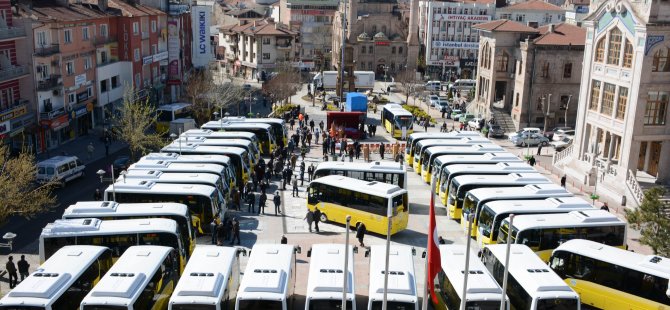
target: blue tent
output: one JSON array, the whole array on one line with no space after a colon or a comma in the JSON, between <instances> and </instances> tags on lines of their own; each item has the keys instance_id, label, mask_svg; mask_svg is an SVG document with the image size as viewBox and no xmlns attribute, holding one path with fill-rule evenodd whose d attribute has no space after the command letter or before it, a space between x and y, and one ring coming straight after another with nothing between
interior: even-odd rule
<instances>
[{"instance_id":1,"label":"blue tent","mask_svg":"<svg viewBox=\"0 0 670 310\"><path fill-rule=\"evenodd\" d=\"M345 110L347 112L367 112L367 102L368 104L367 96L361 93L348 93L346 97L346 101Z\"/></svg>"}]
</instances>

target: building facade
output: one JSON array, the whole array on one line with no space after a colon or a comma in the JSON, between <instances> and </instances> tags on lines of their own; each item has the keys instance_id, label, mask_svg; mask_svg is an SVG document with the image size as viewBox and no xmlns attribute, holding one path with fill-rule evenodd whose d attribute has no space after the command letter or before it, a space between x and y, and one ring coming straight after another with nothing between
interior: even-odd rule
<instances>
[{"instance_id":1,"label":"building facade","mask_svg":"<svg viewBox=\"0 0 670 310\"><path fill-rule=\"evenodd\" d=\"M442 80L454 80L459 78L472 79L476 68L479 43L479 31L471 26L481 23L489 22L495 15L495 0L480 0L478 1L419 1L419 35L423 48L427 74L431 79Z\"/></svg>"},{"instance_id":2,"label":"building facade","mask_svg":"<svg viewBox=\"0 0 670 310\"><path fill-rule=\"evenodd\" d=\"M547 24L558 23L565 21L565 10L554 4L540 0L531 0L529 1L519 2L511 5L499 8L496 11L496 19L505 19L518 22L529 26L536 27L547 25Z\"/></svg>"},{"instance_id":3,"label":"building facade","mask_svg":"<svg viewBox=\"0 0 670 310\"><path fill-rule=\"evenodd\" d=\"M572 147L559 157L558 164L564 165L568 175L580 182L593 184L598 180L598 192L620 200L624 193L630 206L634 206L641 201L641 192L638 185L640 179L651 179L650 183L668 184L670 180L670 157L663 154L670 154L670 121L668 113L670 74L670 63L668 59L670 52L670 29L666 26L670 19L670 4L663 2L632 2L624 1L591 1L590 16L582 22L587 31L581 90L579 100L575 140Z\"/></svg>"}]
</instances>

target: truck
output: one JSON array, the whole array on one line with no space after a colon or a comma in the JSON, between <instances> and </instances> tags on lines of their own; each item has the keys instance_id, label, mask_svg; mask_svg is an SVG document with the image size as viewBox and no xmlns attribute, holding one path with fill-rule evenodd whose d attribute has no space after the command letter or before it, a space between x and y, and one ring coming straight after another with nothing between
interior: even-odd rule
<instances>
[{"instance_id":1,"label":"truck","mask_svg":"<svg viewBox=\"0 0 670 310\"><path fill-rule=\"evenodd\" d=\"M344 136L355 140L363 138L364 133L362 130L362 124L365 124L367 117L367 112L327 112L327 129L331 137L339 137L340 131L344 132Z\"/></svg>"},{"instance_id":2,"label":"truck","mask_svg":"<svg viewBox=\"0 0 670 310\"><path fill-rule=\"evenodd\" d=\"M337 87L337 83L338 71L323 71L315 75L313 79L313 83L314 89L319 89L323 86L323 89L334 89ZM375 73L372 71L354 71L355 81L355 87L358 89L373 89L375 80Z\"/></svg>"},{"instance_id":3,"label":"truck","mask_svg":"<svg viewBox=\"0 0 670 310\"><path fill-rule=\"evenodd\" d=\"M367 112L368 100L366 94L356 93L347 93L346 97L345 112Z\"/></svg>"}]
</instances>

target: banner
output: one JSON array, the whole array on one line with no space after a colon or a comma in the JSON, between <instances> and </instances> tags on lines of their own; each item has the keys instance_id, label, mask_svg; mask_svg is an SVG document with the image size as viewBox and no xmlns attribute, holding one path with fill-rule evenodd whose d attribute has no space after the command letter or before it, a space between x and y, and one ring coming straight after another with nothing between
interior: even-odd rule
<instances>
[{"instance_id":1,"label":"banner","mask_svg":"<svg viewBox=\"0 0 670 310\"><path fill-rule=\"evenodd\" d=\"M179 22L177 18L171 17L168 21L168 58L169 64L168 71L170 79L180 79L180 53L179 26Z\"/></svg>"},{"instance_id":2,"label":"banner","mask_svg":"<svg viewBox=\"0 0 670 310\"><path fill-rule=\"evenodd\" d=\"M210 27L212 10L212 6L202 5L204 6L199 5L195 6L192 6L191 11L192 29L193 33L192 54L192 63L194 67L200 67L207 66L213 59L210 40Z\"/></svg>"}]
</instances>

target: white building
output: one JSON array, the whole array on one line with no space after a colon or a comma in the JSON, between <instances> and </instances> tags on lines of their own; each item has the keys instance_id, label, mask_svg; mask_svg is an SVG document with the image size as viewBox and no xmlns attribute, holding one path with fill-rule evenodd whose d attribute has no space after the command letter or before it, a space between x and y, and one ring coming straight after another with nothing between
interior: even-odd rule
<instances>
[{"instance_id":1,"label":"white building","mask_svg":"<svg viewBox=\"0 0 670 310\"><path fill-rule=\"evenodd\" d=\"M426 73L431 79L452 80L459 78L473 78L477 62L479 43L479 32L471 26L490 21L495 13L495 0L479 0L471 1L463 0L461 1L419 1L419 38L425 47Z\"/></svg>"},{"instance_id":2,"label":"white building","mask_svg":"<svg viewBox=\"0 0 670 310\"><path fill-rule=\"evenodd\" d=\"M496 10L496 19L505 19L515 21L533 27L537 27L554 23L559 23L565 21L565 10L558 6L541 0L531 0L529 1L516 3Z\"/></svg>"}]
</instances>

